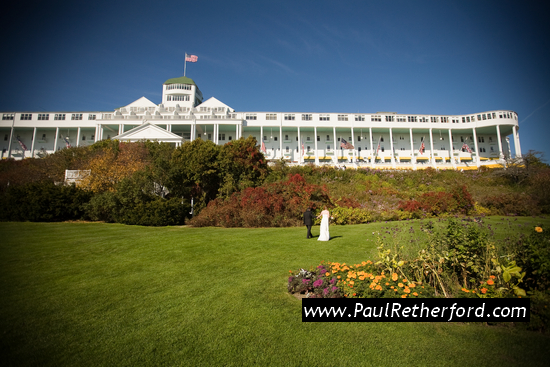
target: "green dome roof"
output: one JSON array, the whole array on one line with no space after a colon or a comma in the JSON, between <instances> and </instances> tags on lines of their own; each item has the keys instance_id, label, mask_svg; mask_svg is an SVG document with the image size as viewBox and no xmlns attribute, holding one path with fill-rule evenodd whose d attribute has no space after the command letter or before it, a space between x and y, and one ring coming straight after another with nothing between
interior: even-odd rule
<instances>
[{"instance_id":1,"label":"green dome roof","mask_svg":"<svg viewBox=\"0 0 550 367\"><path fill-rule=\"evenodd\" d=\"M164 81L164 85L175 84L187 84L194 85L196 86L195 82L191 79L187 77L183 76L181 77L168 79L165 83Z\"/></svg>"}]
</instances>

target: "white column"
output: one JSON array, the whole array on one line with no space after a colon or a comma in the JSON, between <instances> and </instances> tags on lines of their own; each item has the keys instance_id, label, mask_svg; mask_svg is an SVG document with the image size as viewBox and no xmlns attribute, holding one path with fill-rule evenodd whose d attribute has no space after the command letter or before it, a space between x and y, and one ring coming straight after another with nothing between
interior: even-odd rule
<instances>
[{"instance_id":1,"label":"white column","mask_svg":"<svg viewBox=\"0 0 550 367\"><path fill-rule=\"evenodd\" d=\"M8 145L8 152L7 157L10 158L11 156L12 141L13 137L14 129L14 121L11 128L10 135ZM14 120L12 120L15 121L15 113L14 115Z\"/></svg>"},{"instance_id":2,"label":"white column","mask_svg":"<svg viewBox=\"0 0 550 367\"><path fill-rule=\"evenodd\" d=\"M374 167L375 158L374 155L375 154L372 139L372 129L373 128L369 127L369 132L370 142L369 140L371 155L370 153L371 158L371 162L370 162L372 167Z\"/></svg>"},{"instance_id":3,"label":"white column","mask_svg":"<svg viewBox=\"0 0 550 367\"><path fill-rule=\"evenodd\" d=\"M392 128L390 126L389 130L390 140L391 158L391 162L393 167L395 168L396 164L394 155L395 155L394 151L393 140Z\"/></svg>"},{"instance_id":4,"label":"white column","mask_svg":"<svg viewBox=\"0 0 550 367\"><path fill-rule=\"evenodd\" d=\"M168 132L172 132L172 124L168 124L167 126L167 130Z\"/></svg>"},{"instance_id":5,"label":"white column","mask_svg":"<svg viewBox=\"0 0 550 367\"><path fill-rule=\"evenodd\" d=\"M279 146L280 144L280 155L282 159L284 156L283 151L283 147L282 130L282 122L280 125Z\"/></svg>"},{"instance_id":6,"label":"white column","mask_svg":"<svg viewBox=\"0 0 550 367\"><path fill-rule=\"evenodd\" d=\"M57 127L56 130L54 142L54 152L57 151L57 146L59 135L59 127Z\"/></svg>"},{"instance_id":7,"label":"white column","mask_svg":"<svg viewBox=\"0 0 550 367\"><path fill-rule=\"evenodd\" d=\"M215 124L214 128L215 130L215 143L218 144L219 144L219 124Z\"/></svg>"},{"instance_id":8,"label":"white column","mask_svg":"<svg viewBox=\"0 0 550 367\"><path fill-rule=\"evenodd\" d=\"M448 131L449 138L450 154L450 161L454 169L456 169L456 163L454 157L454 148L452 138L451 128Z\"/></svg>"},{"instance_id":9,"label":"white column","mask_svg":"<svg viewBox=\"0 0 550 367\"><path fill-rule=\"evenodd\" d=\"M522 157L518 129L516 125L513 126L513 131L515 150L516 158L520 158Z\"/></svg>"},{"instance_id":10,"label":"white column","mask_svg":"<svg viewBox=\"0 0 550 367\"><path fill-rule=\"evenodd\" d=\"M336 164L338 163L338 155L337 142L336 131L335 126L333 126L333 130L334 146L334 150L333 163ZM339 149L339 146L338 147Z\"/></svg>"},{"instance_id":11,"label":"white column","mask_svg":"<svg viewBox=\"0 0 550 367\"><path fill-rule=\"evenodd\" d=\"M352 142L350 143L354 143L352 145L354 146L353 151L353 163L356 164L357 162L356 153L355 144L358 144L355 142L354 135L354 131L353 127L351 128Z\"/></svg>"},{"instance_id":12,"label":"white column","mask_svg":"<svg viewBox=\"0 0 550 367\"><path fill-rule=\"evenodd\" d=\"M97 126L96 124L94 138L94 142L97 142L98 141L99 125L101 124L98 124Z\"/></svg>"},{"instance_id":13,"label":"white column","mask_svg":"<svg viewBox=\"0 0 550 367\"><path fill-rule=\"evenodd\" d=\"M502 146L501 137L499 125L496 125L497 135L498 144L499 150L499 159L503 159L504 157L502 149Z\"/></svg>"},{"instance_id":14,"label":"white column","mask_svg":"<svg viewBox=\"0 0 550 367\"><path fill-rule=\"evenodd\" d=\"M413 167L414 170L416 170L416 158L414 154L414 144L412 128L409 129L410 135L411 153L411 163Z\"/></svg>"},{"instance_id":15,"label":"white column","mask_svg":"<svg viewBox=\"0 0 550 367\"><path fill-rule=\"evenodd\" d=\"M477 137L475 128L472 129L473 133L473 138L475 146L476 158L476 164L478 168L480 165L479 152L477 142Z\"/></svg>"},{"instance_id":16,"label":"white column","mask_svg":"<svg viewBox=\"0 0 550 367\"><path fill-rule=\"evenodd\" d=\"M82 127L78 127L77 130L77 140L76 147L79 147L80 145L81 128Z\"/></svg>"},{"instance_id":17,"label":"white column","mask_svg":"<svg viewBox=\"0 0 550 367\"><path fill-rule=\"evenodd\" d=\"M31 158L34 157L34 153L36 137L37 128L35 127L33 132L33 136L32 141L30 155L31 153Z\"/></svg>"},{"instance_id":18,"label":"white column","mask_svg":"<svg viewBox=\"0 0 550 367\"><path fill-rule=\"evenodd\" d=\"M432 128L429 129L430 140L431 152L430 150L431 162L434 167L436 166L436 163L434 155L434 150L433 139Z\"/></svg>"},{"instance_id":19,"label":"white column","mask_svg":"<svg viewBox=\"0 0 550 367\"><path fill-rule=\"evenodd\" d=\"M300 126L297 127L298 145L298 162L299 164L303 163L303 159L301 145L301 135Z\"/></svg>"}]
</instances>

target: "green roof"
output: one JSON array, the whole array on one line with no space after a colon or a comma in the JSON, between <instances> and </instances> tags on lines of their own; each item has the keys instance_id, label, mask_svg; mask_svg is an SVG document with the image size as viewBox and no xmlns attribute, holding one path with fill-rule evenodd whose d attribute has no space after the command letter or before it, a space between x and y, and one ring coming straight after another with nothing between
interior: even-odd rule
<instances>
[{"instance_id":1,"label":"green roof","mask_svg":"<svg viewBox=\"0 0 550 367\"><path fill-rule=\"evenodd\" d=\"M187 77L183 76L181 77L169 79L164 83L164 85L175 84L187 84L194 85L196 86L195 82L191 79Z\"/></svg>"}]
</instances>

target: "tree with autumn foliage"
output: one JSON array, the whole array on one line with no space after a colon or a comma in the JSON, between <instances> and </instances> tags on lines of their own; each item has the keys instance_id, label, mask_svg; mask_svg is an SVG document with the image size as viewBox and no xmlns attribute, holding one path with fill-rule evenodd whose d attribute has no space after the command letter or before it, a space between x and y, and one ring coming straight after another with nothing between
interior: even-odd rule
<instances>
[{"instance_id":1,"label":"tree with autumn foliage","mask_svg":"<svg viewBox=\"0 0 550 367\"><path fill-rule=\"evenodd\" d=\"M220 158L220 176L223 181L219 190L218 197L228 197L234 192L243 190L249 187L254 187L262 185L270 171L265 158L261 152L254 137L250 136L246 139L242 138L230 142L221 147Z\"/></svg>"},{"instance_id":2,"label":"tree with autumn foliage","mask_svg":"<svg viewBox=\"0 0 550 367\"><path fill-rule=\"evenodd\" d=\"M111 141L105 148L101 147L96 147L95 155L90 160L86 168L92 171L90 175L81 181L79 186L92 192L97 193L108 191L115 191L116 184L124 178L130 176L136 172L142 170L146 167L148 155L146 147L144 143L126 143L115 141Z\"/></svg>"}]
</instances>

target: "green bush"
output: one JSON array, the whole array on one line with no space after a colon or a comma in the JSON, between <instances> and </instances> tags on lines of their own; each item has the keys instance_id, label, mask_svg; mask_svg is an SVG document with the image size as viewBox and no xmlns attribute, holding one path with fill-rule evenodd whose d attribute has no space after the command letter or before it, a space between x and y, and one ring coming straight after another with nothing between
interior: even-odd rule
<instances>
[{"instance_id":1,"label":"green bush","mask_svg":"<svg viewBox=\"0 0 550 367\"><path fill-rule=\"evenodd\" d=\"M3 193L0 199L1 203L0 220L5 221L31 221L35 222L50 221L54 221L77 220L82 218L84 213L83 205L87 203L91 197L91 193L80 189L74 185L56 185L50 181L42 181L38 182L34 182L23 185L11 186Z\"/></svg>"}]
</instances>

